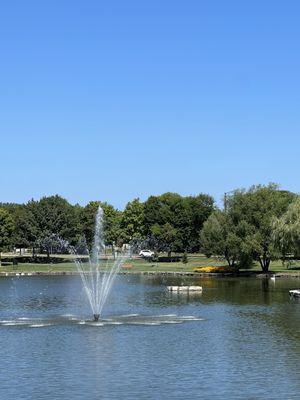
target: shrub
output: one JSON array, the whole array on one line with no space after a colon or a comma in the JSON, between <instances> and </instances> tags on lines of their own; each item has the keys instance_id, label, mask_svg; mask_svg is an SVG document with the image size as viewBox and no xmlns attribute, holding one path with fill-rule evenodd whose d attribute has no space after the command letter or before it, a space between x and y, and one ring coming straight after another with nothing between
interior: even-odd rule
<instances>
[{"instance_id":1,"label":"shrub","mask_svg":"<svg viewBox=\"0 0 300 400\"><path fill-rule=\"evenodd\" d=\"M188 262L187 252L185 251L182 257L182 262L183 264L187 264Z\"/></svg>"},{"instance_id":2,"label":"shrub","mask_svg":"<svg viewBox=\"0 0 300 400\"><path fill-rule=\"evenodd\" d=\"M197 267L193 269L194 272L205 273L219 273L234 272L236 271L234 268L226 266L210 266L206 267Z\"/></svg>"}]
</instances>

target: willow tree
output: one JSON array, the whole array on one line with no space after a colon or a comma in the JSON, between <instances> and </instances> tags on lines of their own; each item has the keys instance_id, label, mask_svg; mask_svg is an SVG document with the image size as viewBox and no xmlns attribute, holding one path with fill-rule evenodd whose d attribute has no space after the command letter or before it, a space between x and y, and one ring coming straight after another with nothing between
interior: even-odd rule
<instances>
[{"instance_id":1,"label":"willow tree","mask_svg":"<svg viewBox=\"0 0 300 400\"><path fill-rule=\"evenodd\" d=\"M226 212L221 212L213 213L204 225L201 237L204 250L216 255L223 255L226 259L229 265L238 265L242 267L249 263L244 261L252 259L260 263L263 272L268 272L271 260L279 258L280 255L277 247L272 239L273 225L274 218L280 218L286 211L295 198L295 195L287 191L279 190L278 185L271 184L267 186L254 186L247 190L237 190L227 199L226 206Z\"/></svg>"},{"instance_id":2,"label":"willow tree","mask_svg":"<svg viewBox=\"0 0 300 400\"><path fill-rule=\"evenodd\" d=\"M273 221L273 227L272 238L276 246L280 251L284 262L289 254L296 256L300 256L300 197L297 197L295 201L289 205L288 209L281 217L277 218Z\"/></svg>"},{"instance_id":3,"label":"willow tree","mask_svg":"<svg viewBox=\"0 0 300 400\"><path fill-rule=\"evenodd\" d=\"M273 225L274 218L280 218L287 210L289 206L295 199L295 194L279 189L277 185L273 184L265 186L260 185L256 186L252 186L249 190L237 190L227 201L227 212L231 217L234 225L238 224L242 221L249 226L248 233L246 237L247 244L251 251L253 259L259 262L263 272L268 272L271 260L279 258L279 254L278 249L272 239Z\"/></svg>"},{"instance_id":4,"label":"willow tree","mask_svg":"<svg viewBox=\"0 0 300 400\"><path fill-rule=\"evenodd\" d=\"M237 269L242 268L246 268L250 266L252 262L251 252L251 248L248 243L247 238L251 232L249 230L250 228L243 220L236 224L233 221L230 215L225 212L220 210L217 210L212 213L204 224L201 232L200 239L202 246L202 250L206 256L220 256L226 260L229 266Z\"/></svg>"}]
</instances>

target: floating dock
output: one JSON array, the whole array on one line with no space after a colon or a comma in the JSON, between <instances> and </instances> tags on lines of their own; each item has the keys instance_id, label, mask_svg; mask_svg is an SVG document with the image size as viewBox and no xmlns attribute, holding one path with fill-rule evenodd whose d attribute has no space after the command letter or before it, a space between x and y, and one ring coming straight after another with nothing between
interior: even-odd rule
<instances>
[{"instance_id":1,"label":"floating dock","mask_svg":"<svg viewBox=\"0 0 300 400\"><path fill-rule=\"evenodd\" d=\"M291 297L299 297L300 299L300 289L296 290L290 290L289 293Z\"/></svg>"},{"instance_id":2,"label":"floating dock","mask_svg":"<svg viewBox=\"0 0 300 400\"><path fill-rule=\"evenodd\" d=\"M202 292L202 286L169 286L167 287L168 291L173 292Z\"/></svg>"}]
</instances>

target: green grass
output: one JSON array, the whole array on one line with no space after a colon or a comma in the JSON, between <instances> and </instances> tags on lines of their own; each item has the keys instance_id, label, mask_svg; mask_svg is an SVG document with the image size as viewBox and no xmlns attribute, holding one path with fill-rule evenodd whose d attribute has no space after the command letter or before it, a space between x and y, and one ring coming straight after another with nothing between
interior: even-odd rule
<instances>
[{"instance_id":1,"label":"green grass","mask_svg":"<svg viewBox=\"0 0 300 400\"><path fill-rule=\"evenodd\" d=\"M300 260L295 260L290 268L286 268L285 265L284 267L281 260L276 260L271 262L269 269L270 272L277 272L292 273L299 272L300 274ZM259 263L255 263L255 264L251 270L256 271L261 271L261 268Z\"/></svg>"},{"instance_id":2,"label":"green grass","mask_svg":"<svg viewBox=\"0 0 300 400\"><path fill-rule=\"evenodd\" d=\"M134 272L192 272L195 267L208 266L221 266L226 265L225 261L213 257L208 258L200 254L192 254L188 256L188 263L184 264L181 262L162 262L158 263L154 262L150 262L150 263L143 259L130 259L124 264L132 267L130 268L124 268L123 271ZM76 272L76 267L74 263L70 262L63 262L61 263L46 264L26 263L20 263L17 265L5 264L0 267L0 272L40 272L44 273L59 272ZM289 269L284 268L281 261L273 261L270 266L270 272L278 272L291 273L300 271L300 263L295 262L295 265ZM256 271L261 271L260 265L256 263L251 270Z\"/></svg>"},{"instance_id":3,"label":"green grass","mask_svg":"<svg viewBox=\"0 0 300 400\"><path fill-rule=\"evenodd\" d=\"M154 262L149 262L145 260L141 259L129 260L128 263L133 265L132 271L136 271L145 272L149 271L166 272L182 272L180 271L192 272L195 267L202 266L219 266L224 265L224 261L221 261L215 258L208 258L203 255L193 255L188 255L188 263L184 264L181 262L162 262L158 263Z\"/></svg>"},{"instance_id":4,"label":"green grass","mask_svg":"<svg viewBox=\"0 0 300 400\"><path fill-rule=\"evenodd\" d=\"M11 265L13 264L7 265L2 265L0 268L0 272L17 272L15 273L22 272L50 272L48 273L55 272L65 272L76 271L76 265L70 262L68 263L50 264L46 264L24 263L20 263L17 265Z\"/></svg>"}]
</instances>

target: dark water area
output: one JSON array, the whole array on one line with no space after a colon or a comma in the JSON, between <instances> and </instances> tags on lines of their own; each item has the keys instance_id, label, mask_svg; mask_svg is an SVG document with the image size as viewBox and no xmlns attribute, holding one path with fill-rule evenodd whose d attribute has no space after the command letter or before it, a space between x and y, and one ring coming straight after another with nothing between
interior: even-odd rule
<instances>
[{"instance_id":1,"label":"dark water area","mask_svg":"<svg viewBox=\"0 0 300 400\"><path fill-rule=\"evenodd\" d=\"M34 277L0 278L0 374L0 399L186 399L300 399L300 301L291 299L288 294L289 289L300 289L300 279L276 279L276 281L254 278L202 279L172 278L136 276L118 276L101 319L98 323L91 322L91 314L78 276ZM166 289L166 285L199 284L203 286L203 294L171 294Z\"/></svg>"}]
</instances>

